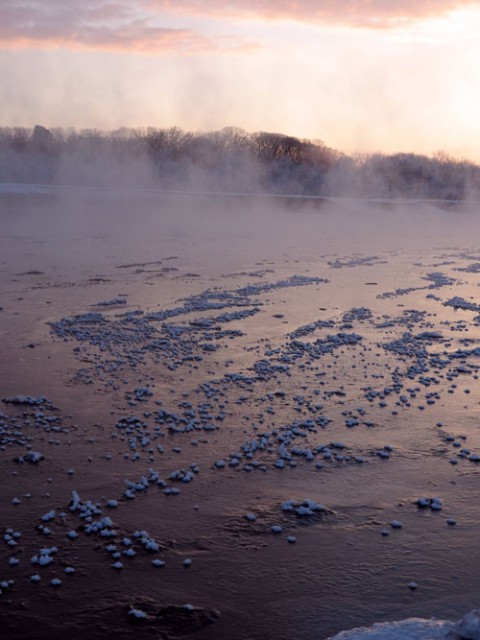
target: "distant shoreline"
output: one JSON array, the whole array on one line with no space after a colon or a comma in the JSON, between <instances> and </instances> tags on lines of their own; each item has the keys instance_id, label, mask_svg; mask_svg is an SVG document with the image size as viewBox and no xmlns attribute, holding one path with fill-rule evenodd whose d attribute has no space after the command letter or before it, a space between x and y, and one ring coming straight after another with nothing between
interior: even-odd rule
<instances>
[{"instance_id":1,"label":"distant shoreline","mask_svg":"<svg viewBox=\"0 0 480 640\"><path fill-rule=\"evenodd\" d=\"M262 132L250 134L234 127L212 132L196 134L177 129L121 129L113 131L50 129L37 125L33 129L0 127L0 184L25 184L74 188L109 188L153 190L174 194L201 196L267 197L320 199L343 198L372 202L403 201L434 201L451 202L480 200L480 165L440 154L430 157L408 153L348 156L321 143L275 133Z\"/></svg>"}]
</instances>

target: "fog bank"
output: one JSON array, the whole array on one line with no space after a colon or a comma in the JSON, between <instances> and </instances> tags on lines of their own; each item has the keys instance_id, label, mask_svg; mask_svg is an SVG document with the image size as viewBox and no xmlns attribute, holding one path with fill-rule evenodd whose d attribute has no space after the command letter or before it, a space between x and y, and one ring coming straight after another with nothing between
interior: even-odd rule
<instances>
[{"instance_id":1,"label":"fog bank","mask_svg":"<svg viewBox=\"0 0 480 640\"><path fill-rule=\"evenodd\" d=\"M23 183L104 187L151 188L188 192L243 193L384 199L476 200L480 191L480 167L470 162L453 159L441 154L433 157L411 154L348 156L328 147L318 141L301 140L284 134L260 132L251 134L234 127L206 133L190 133L177 128L163 129L120 129L109 133L96 130L50 129L37 125L34 129L18 128L0 128L0 183Z\"/></svg>"}]
</instances>

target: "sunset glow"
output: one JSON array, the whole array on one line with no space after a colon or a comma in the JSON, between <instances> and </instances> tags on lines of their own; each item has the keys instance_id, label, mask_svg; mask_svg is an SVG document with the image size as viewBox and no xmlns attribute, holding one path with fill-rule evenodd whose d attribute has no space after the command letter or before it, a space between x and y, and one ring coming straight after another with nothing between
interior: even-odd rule
<instances>
[{"instance_id":1,"label":"sunset glow","mask_svg":"<svg viewBox=\"0 0 480 640\"><path fill-rule=\"evenodd\" d=\"M431 155L439 151L480 162L478 145L480 100L480 3L476 1L351 0L347 2L324 1L230 2L212 9L212 3L200 0L173 2L166 0L73 0L69 2L8 0L0 5L0 109L2 126L44 126L110 129L125 126L179 127L194 131L236 126L249 131L274 131L322 141L327 145L348 152L413 152Z\"/></svg>"}]
</instances>

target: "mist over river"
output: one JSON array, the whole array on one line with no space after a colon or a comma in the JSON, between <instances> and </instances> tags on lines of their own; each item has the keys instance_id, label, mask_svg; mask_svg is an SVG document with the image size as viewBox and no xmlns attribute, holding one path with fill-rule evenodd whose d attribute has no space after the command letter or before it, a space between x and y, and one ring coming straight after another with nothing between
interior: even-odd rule
<instances>
[{"instance_id":1,"label":"mist over river","mask_svg":"<svg viewBox=\"0 0 480 640\"><path fill-rule=\"evenodd\" d=\"M456 620L480 604L478 537L479 511L480 219L477 203L397 202L240 197L207 197L115 190L29 189L25 186L0 195L0 624L6 639L194 638L200 640L322 640L351 628L413 617Z\"/></svg>"}]
</instances>

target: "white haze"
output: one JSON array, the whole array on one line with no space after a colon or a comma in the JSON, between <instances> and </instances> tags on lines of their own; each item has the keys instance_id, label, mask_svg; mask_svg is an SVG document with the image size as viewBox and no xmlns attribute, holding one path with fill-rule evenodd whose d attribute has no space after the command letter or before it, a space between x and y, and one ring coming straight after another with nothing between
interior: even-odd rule
<instances>
[{"instance_id":1,"label":"white haze","mask_svg":"<svg viewBox=\"0 0 480 640\"><path fill-rule=\"evenodd\" d=\"M265 167L246 153L231 156L232 165L220 176L193 163L172 164L172 171L159 183L154 166L141 148L135 153L96 153L94 146L64 155L56 166L51 185L42 190L43 196L22 198L18 193L32 189L26 182L13 188L0 182L0 223L5 259L22 268L21 261L25 259L8 240L8 236L20 236L31 249L28 259L32 268L43 269L53 266L62 272L84 270L94 272L116 262L157 260L168 255L178 255L189 271L202 270L206 273L218 275L229 269L243 269L265 260L292 261L307 262L326 255L373 254L388 251L443 247L473 247L480 236L480 205L475 202L451 203L411 201L374 202L355 198L325 199L291 198L286 195L270 197L265 191ZM348 190L351 174L340 166L327 177L341 190ZM28 154L27 160L40 169L43 155ZM373 176L380 193L382 175ZM0 166L5 166L5 158L0 155ZM228 192L246 195L229 196ZM18 195L7 195L13 189Z\"/></svg>"},{"instance_id":2,"label":"white haze","mask_svg":"<svg viewBox=\"0 0 480 640\"><path fill-rule=\"evenodd\" d=\"M153 192L140 192L63 189L51 197L9 199L2 207L0 222L4 244L8 244L8 236L19 236L33 243L35 269L55 265L61 269L99 269L113 261L153 260L173 254L180 256L189 269L202 269L209 273L220 274L226 269L250 267L261 260L297 260L303 262L334 254L372 254L395 250L409 250L434 247L475 247L480 235L479 205L470 204L444 209L430 203L404 204L375 204L351 200L331 201L309 201L272 198L168 196ZM11 259L15 262L22 257L13 255Z\"/></svg>"}]
</instances>

